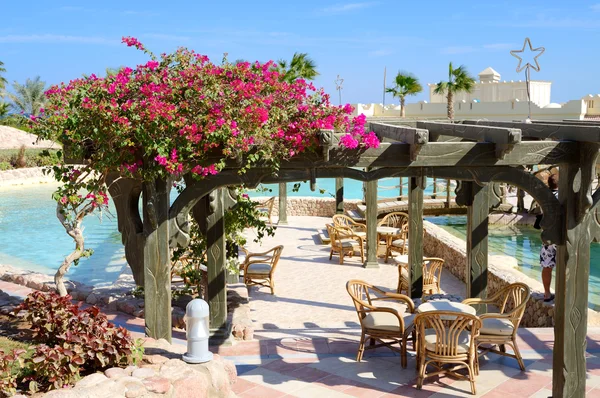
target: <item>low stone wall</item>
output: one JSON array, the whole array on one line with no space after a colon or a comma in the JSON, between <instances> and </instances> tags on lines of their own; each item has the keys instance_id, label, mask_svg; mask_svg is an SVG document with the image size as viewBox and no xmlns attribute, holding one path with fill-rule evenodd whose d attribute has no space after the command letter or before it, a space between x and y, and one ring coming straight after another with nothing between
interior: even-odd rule
<instances>
[{"instance_id":1,"label":"low stone wall","mask_svg":"<svg viewBox=\"0 0 600 398\"><path fill-rule=\"evenodd\" d=\"M303 197L292 197L288 196L287 201L287 216L311 216L330 217L336 214L335 202L335 198ZM362 201L357 199L348 199L344 201L344 211L356 210L358 205L362 203ZM272 215L274 217L278 217L279 211L279 197L276 195ZM262 203L270 197L256 197L255 200Z\"/></svg>"},{"instance_id":2,"label":"low stone wall","mask_svg":"<svg viewBox=\"0 0 600 398\"><path fill-rule=\"evenodd\" d=\"M173 345L164 340L144 339L145 354L140 366L130 366L126 368L111 368L102 373L94 373L83 378L72 388L51 391L45 394L39 394L35 397L55 398L102 397L127 397L204 398L208 397L225 398L233 398L237 396L231 389L237 378L237 372L234 363L215 354L213 360L200 364L188 364L181 360L181 355L186 352L186 347L182 345ZM16 397L25 398L24 394Z\"/></svg>"},{"instance_id":3,"label":"low stone wall","mask_svg":"<svg viewBox=\"0 0 600 398\"><path fill-rule=\"evenodd\" d=\"M554 323L554 304L543 302L543 286L540 281L535 280L527 276L510 265L515 262L504 256L490 256L488 260L488 295L492 295L503 287L515 282L523 282L529 286L532 294L521 323L521 327L551 327ZM424 252L425 256L438 257L445 259L444 267L464 283L467 268L466 253L466 241L456 237L434 224L425 221Z\"/></svg>"},{"instance_id":4,"label":"low stone wall","mask_svg":"<svg viewBox=\"0 0 600 398\"><path fill-rule=\"evenodd\" d=\"M21 185L55 182L53 174L47 175L43 174L44 167L34 167L32 168L23 168L0 171L0 187L4 186Z\"/></svg>"}]
</instances>

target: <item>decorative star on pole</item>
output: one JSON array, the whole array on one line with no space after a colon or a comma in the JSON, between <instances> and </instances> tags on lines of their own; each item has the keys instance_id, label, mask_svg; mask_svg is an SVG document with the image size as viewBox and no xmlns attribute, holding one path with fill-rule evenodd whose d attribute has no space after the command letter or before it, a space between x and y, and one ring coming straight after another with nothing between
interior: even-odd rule
<instances>
[{"instance_id":1,"label":"decorative star on pole","mask_svg":"<svg viewBox=\"0 0 600 398\"><path fill-rule=\"evenodd\" d=\"M524 42L523 48L520 50L513 50L509 53L520 61L517 67L517 72L520 72L526 68L530 68L538 72L540 71L540 67L538 62L538 58L544 53L545 49L544 47L533 48L530 39L526 38ZM529 46L529 52L539 52L534 58L535 66L528 62L522 66L522 58L518 54L524 53L527 45Z\"/></svg>"}]
</instances>

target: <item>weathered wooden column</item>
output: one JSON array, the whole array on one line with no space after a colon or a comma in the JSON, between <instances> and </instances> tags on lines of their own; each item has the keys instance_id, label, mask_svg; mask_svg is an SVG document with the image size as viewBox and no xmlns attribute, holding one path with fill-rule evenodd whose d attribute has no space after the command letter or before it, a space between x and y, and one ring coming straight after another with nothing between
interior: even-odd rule
<instances>
[{"instance_id":1,"label":"weathered wooden column","mask_svg":"<svg viewBox=\"0 0 600 398\"><path fill-rule=\"evenodd\" d=\"M421 298L423 284L422 277L423 255L423 194L425 182L425 176L419 177L410 177L409 182L408 209L409 207L408 256L410 272L410 294L411 298Z\"/></svg>"},{"instance_id":2,"label":"weathered wooden column","mask_svg":"<svg viewBox=\"0 0 600 398\"><path fill-rule=\"evenodd\" d=\"M376 180L365 182L366 188L366 213L367 235L367 257L363 267L367 268L378 268L377 253L378 246L377 231L377 187L378 181Z\"/></svg>"},{"instance_id":3,"label":"weathered wooden column","mask_svg":"<svg viewBox=\"0 0 600 398\"><path fill-rule=\"evenodd\" d=\"M343 214L344 212L344 180L342 177L338 177L335 179L336 199L336 214Z\"/></svg>"},{"instance_id":4,"label":"weathered wooden column","mask_svg":"<svg viewBox=\"0 0 600 398\"><path fill-rule=\"evenodd\" d=\"M433 180L432 197L431 195L432 199L436 199L437 197L437 180L434 176Z\"/></svg>"},{"instance_id":5,"label":"weathered wooden column","mask_svg":"<svg viewBox=\"0 0 600 398\"><path fill-rule=\"evenodd\" d=\"M171 343L172 324L171 313L171 262L169 246L169 215L171 182L165 179L156 179L152 181L143 182L143 229L145 240L143 255L144 255L144 280L145 332L147 336L156 339L164 338Z\"/></svg>"},{"instance_id":6,"label":"weathered wooden column","mask_svg":"<svg viewBox=\"0 0 600 398\"><path fill-rule=\"evenodd\" d=\"M451 181L452 180L448 179L446 181L446 207L449 208L451 207Z\"/></svg>"},{"instance_id":7,"label":"weathered wooden column","mask_svg":"<svg viewBox=\"0 0 600 398\"><path fill-rule=\"evenodd\" d=\"M207 296L210 312L209 325L213 341L228 339L229 335L227 320L226 279L226 256L224 214L224 188L219 188L208 194L208 204L206 232L207 248L208 288Z\"/></svg>"},{"instance_id":8,"label":"weathered wooden column","mask_svg":"<svg viewBox=\"0 0 600 398\"><path fill-rule=\"evenodd\" d=\"M597 209L593 207L591 212L586 215L589 190L592 181L585 181L587 172L592 169L592 165L573 165L561 164L559 173L559 197L564 211L563 227L565 243L557 246L555 317L553 360L553 397L585 397L586 361L585 357L586 347L588 296L588 286L589 280L591 229L598 233L597 224L595 220Z\"/></svg>"},{"instance_id":9,"label":"weathered wooden column","mask_svg":"<svg viewBox=\"0 0 600 398\"><path fill-rule=\"evenodd\" d=\"M278 213L279 211L278 225L288 225L287 214L287 183L279 183L279 200Z\"/></svg>"},{"instance_id":10,"label":"weathered wooden column","mask_svg":"<svg viewBox=\"0 0 600 398\"><path fill-rule=\"evenodd\" d=\"M399 179L399 194L400 198L402 197L403 193L403 179L401 176Z\"/></svg>"},{"instance_id":11,"label":"weathered wooden column","mask_svg":"<svg viewBox=\"0 0 600 398\"><path fill-rule=\"evenodd\" d=\"M461 183L461 191L457 198L458 204L467 206L467 276L466 280L467 288L467 297L472 298L485 298L487 294L488 262L488 234L489 198L490 184L483 187L472 181L466 181Z\"/></svg>"}]
</instances>

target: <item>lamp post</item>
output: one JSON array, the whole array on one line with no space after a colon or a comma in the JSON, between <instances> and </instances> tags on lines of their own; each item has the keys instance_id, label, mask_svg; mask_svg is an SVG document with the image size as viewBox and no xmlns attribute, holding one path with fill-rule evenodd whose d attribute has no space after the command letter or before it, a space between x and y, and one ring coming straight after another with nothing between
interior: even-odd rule
<instances>
[{"instance_id":1,"label":"lamp post","mask_svg":"<svg viewBox=\"0 0 600 398\"><path fill-rule=\"evenodd\" d=\"M213 359L213 353L209 351L208 347L209 339L209 307L207 302L201 299L194 299L186 305L186 324L187 352L181 358L188 363L202 363L207 362Z\"/></svg>"},{"instance_id":2,"label":"lamp post","mask_svg":"<svg viewBox=\"0 0 600 398\"><path fill-rule=\"evenodd\" d=\"M336 90L338 91L339 97L339 104L340 106L342 102L341 99L341 93L343 86L344 79L341 78L339 74L338 73L337 78L334 82L336 85Z\"/></svg>"}]
</instances>

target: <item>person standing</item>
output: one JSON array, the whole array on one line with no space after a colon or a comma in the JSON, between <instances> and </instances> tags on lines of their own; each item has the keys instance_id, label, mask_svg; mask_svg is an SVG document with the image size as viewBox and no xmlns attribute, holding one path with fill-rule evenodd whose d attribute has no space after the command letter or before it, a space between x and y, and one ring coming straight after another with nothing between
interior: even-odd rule
<instances>
[{"instance_id":1,"label":"person standing","mask_svg":"<svg viewBox=\"0 0 600 398\"><path fill-rule=\"evenodd\" d=\"M554 244L547 245L543 243L540 252L540 263L542 270L542 281L544 289L544 302L550 302L555 299L555 295L551 293L550 288L552 280L552 271L556 265L557 246ZM548 179L548 186L551 190L554 196L558 198L558 177L556 174L552 174ZM543 215L538 215L534 227L540 229L540 223Z\"/></svg>"}]
</instances>

